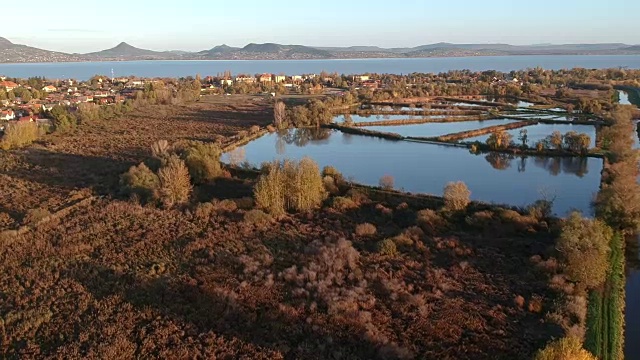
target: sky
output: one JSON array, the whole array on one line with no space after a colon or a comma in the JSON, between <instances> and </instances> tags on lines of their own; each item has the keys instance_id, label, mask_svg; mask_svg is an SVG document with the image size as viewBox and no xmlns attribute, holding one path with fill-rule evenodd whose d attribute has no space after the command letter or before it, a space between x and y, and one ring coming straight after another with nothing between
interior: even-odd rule
<instances>
[{"instance_id":1,"label":"sky","mask_svg":"<svg viewBox=\"0 0 640 360\"><path fill-rule=\"evenodd\" d=\"M640 45L640 0L546 0L529 1L509 0L459 0L455 1L429 0L268 0L112 0L100 2L73 0L29 0L28 4L18 1L7 1L2 7L4 23L0 35L15 43L24 44L50 50L81 53L101 50L112 47L123 41L137 47L155 50L175 50L200 51L222 44L233 46L269 42L315 46L337 46L370 45L385 47L410 47L440 42L463 43L504 43L515 44L620 42Z\"/></svg>"}]
</instances>

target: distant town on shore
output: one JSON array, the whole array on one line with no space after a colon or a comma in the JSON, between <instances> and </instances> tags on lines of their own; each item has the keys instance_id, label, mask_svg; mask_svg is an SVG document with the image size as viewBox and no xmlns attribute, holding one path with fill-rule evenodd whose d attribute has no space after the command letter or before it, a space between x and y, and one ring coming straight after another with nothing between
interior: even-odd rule
<instances>
[{"instance_id":1,"label":"distant town on shore","mask_svg":"<svg viewBox=\"0 0 640 360\"><path fill-rule=\"evenodd\" d=\"M299 45L284 45L272 43L257 44L252 43L242 47L235 47L220 45L207 50L192 52L175 50L169 51L156 51L139 48L123 42L112 48L87 54L57 52L14 43L7 39L0 37L0 63L68 62L95 61L173 60L286 60L331 59L390 58L460 57L473 56L541 55L640 55L640 45L631 45L620 43L582 44L568 44L554 45L550 44L530 45L486 44L464 44L438 43L407 48L383 48L375 46L328 47L315 47Z\"/></svg>"}]
</instances>

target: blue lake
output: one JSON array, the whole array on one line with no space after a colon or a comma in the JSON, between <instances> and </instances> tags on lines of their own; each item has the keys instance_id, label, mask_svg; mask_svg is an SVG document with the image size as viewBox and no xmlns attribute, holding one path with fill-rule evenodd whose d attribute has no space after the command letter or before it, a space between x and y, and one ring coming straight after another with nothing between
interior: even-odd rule
<instances>
[{"instance_id":1,"label":"blue lake","mask_svg":"<svg viewBox=\"0 0 640 360\"><path fill-rule=\"evenodd\" d=\"M350 59L322 60L224 60L202 61L150 61L55 63L0 64L0 74L12 77L21 77L42 76L55 79L70 78L85 80L97 74L110 75L112 68L116 76L165 77L179 77L201 75L215 75L228 70L235 74L242 73L253 74L265 72L291 74L319 73L323 71L350 74L371 72L378 73L406 74L416 72L434 73L467 69L474 71L495 70L506 72L516 70L539 67L547 69L568 69L576 67L591 68L609 68L626 67L640 70L640 55L537 55L535 56L497 56L446 58Z\"/></svg>"}]
</instances>

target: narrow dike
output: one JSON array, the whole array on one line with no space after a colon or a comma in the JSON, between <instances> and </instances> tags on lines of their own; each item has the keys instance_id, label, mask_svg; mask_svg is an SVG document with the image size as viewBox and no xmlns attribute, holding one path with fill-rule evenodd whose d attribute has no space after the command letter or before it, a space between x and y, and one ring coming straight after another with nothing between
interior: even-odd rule
<instances>
[{"instance_id":1,"label":"narrow dike","mask_svg":"<svg viewBox=\"0 0 640 360\"><path fill-rule=\"evenodd\" d=\"M496 132L515 129L537 124L537 121L522 121L518 122L502 125L493 126L479 129L449 134L445 135L435 138L436 141L447 142L456 141L460 140L484 135ZM412 139L434 140L433 138L416 138L418 137Z\"/></svg>"},{"instance_id":2,"label":"narrow dike","mask_svg":"<svg viewBox=\"0 0 640 360\"><path fill-rule=\"evenodd\" d=\"M352 125L356 127L377 126L386 126L409 125L414 124L437 123L465 122L474 121L480 121L493 119L495 117L487 116L465 116L463 117L433 118L423 118L409 119L387 120L367 122L357 122Z\"/></svg>"}]
</instances>

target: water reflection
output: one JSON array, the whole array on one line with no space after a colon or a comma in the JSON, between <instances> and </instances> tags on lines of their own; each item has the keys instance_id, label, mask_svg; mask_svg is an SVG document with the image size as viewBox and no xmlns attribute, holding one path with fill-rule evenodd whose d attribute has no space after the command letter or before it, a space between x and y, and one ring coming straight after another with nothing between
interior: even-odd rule
<instances>
[{"instance_id":1,"label":"water reflection","mask_svg":"<svg viewBox=\"0 0 640 360\"><path fill-rule=\"evenodd\" d=\"M570 174L579 177L584 177L588 172L588 159L576 157L533 157L533 162L535 166L545 170L550 174L554 176L561 174ZM512 167L515 161L518 173L526 172L527 156L515 156L512 154L491 152L484 156L486 160L495 170L506 170Z\"/></svg>"},{"instance_id":2,"label":"water reflection","mask_svg":"<svg viewBox=\"0 0 640 360\"><path fill-rule=\"evenodd\" d=\"M287 144L292 144L301 147L308 145L309 143L320 144L329 144L328 140L331 134L331 129L323 128L299 128L292 130L283 130L278 132L278 140L282 139L283 142Z\"/></svg>"},{"instance_id":3,"label":"water reflection","mask_svg":"<svg viewBox=\"0 0 640 360\"><path fill-rule=\"evenodd\" d=\"M572 174L582 178L588 173L588 158L584 157L534 157L534 163L535 165L548 171L551 175L556 176L562 173L567 174Z\"/></svg>"}]
</instances>

